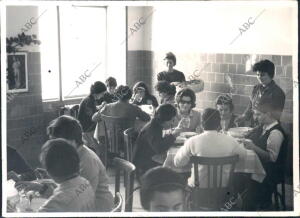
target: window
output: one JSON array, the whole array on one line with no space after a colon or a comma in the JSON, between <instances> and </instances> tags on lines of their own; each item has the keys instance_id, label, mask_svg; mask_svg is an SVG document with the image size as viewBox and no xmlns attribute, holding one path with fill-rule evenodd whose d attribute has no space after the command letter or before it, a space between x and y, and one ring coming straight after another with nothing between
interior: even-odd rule
<instances>
[{"instance_id":1,"label":"window","mask_svg":"<svg viewBox=\"0 0 300 218\"><path fill-rule=\"evenodd\" d=\"M90 85L96 81L104 81L108 75L106 71L107 36L106 17L107 8L103 7L85 7L69 6L49 7L39 7L40 14L44 13L39 20L39 37L41 41L41 60L42 82L42 96L43 100L64 100L72 98L86 96L89 92Z\"/></svg>"}]
</instances>

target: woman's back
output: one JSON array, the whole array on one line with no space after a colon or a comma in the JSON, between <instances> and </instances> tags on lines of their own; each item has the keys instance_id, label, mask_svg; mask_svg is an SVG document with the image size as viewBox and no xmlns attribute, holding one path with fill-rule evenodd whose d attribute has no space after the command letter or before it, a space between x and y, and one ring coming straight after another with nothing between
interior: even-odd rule
<instances>
[{"instance_id":1,"label":"woman's back","mask_svg":"<svg viewBox=\"0 0 300 218\"><path fill-rule=\"evenodd\" d=\"M140 120L146 121L150 120L150 116L146 113L141 110L138 106L125 102L119 101L114 103L108 104L102 109L101 114L106 114L104 115L119 117L126 118L130 120L134 120L137 118L142 119Z\"/></svg>"}]
</instances>

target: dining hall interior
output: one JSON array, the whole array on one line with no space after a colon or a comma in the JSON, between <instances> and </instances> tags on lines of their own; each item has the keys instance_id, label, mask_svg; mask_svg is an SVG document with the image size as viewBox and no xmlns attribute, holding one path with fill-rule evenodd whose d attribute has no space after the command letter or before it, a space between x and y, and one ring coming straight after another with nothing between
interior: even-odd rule
<instances>
[{"instance_id":1,"label":"dining hall interior","mask_svg":"<svg viewBox=\"0 0 300 218\"><path fill-rule=\"evenodd\" d=\"M245 212L296 211L300 180L295 178L295 166L298 170L299 158L295 158L295 154L299 154L298 129L294 130L297 124L298 100L297 9L295 1L231 2L212 1L184 2L148 2L144 4L130 4L98 3L91 1L65 4L58 2L48 2L44 4L8 5L1 12L1 38L6 37L6 60L1 61L2 70L6 68L6 77L1 75L6 92L6 104L1 109L7 123L2 122L2 149L7 162L3 179L6 183L6 213L59 212L140 212L220 211L224 212L241 211Z\"/></svg>"}]
</instances>

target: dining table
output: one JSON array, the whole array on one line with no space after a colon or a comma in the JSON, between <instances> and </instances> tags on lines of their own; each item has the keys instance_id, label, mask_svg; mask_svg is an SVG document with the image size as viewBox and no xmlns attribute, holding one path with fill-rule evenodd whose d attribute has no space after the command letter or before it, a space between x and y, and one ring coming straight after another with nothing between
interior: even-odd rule
<instances>
[{"instance_id":1,"label":"dining table","mask_svg":"<svg viewBox=\"0 0 300 218\"><path fill-rule=\"evenodd\" d=\"M22 189L19 189L19 190L15 188L15 182L12 180L8 180L7 183L7 199L8 211L11 212L37 212L40 207L48 200L42 196L38 193L33 191L26 192Z\"/></svg>"},{"instance_id":2,"label":"dining table","mask_svg":"<svg viewBox=\"0 0 300 218\"><path fill-rule=\"evenodd\" d=\"M234 172L237 173L244 173L249 174L251 175L251 179L256 181L260 183L262 183L266 175L265 169L264 168L259 158L256 153L252 150L249 150L245 148L241 143L240 146L243 146L244 151L245 155L243 158L239 158L239 159L235 166ZM173 146L168 149L168 150L165 154L155 155L152 159L157 162L162 164L164 167L168 167L179 173L184 173L191 172L192 166L191 162L182 167L179 167L175 166L174 161L175 156L177 152L183 145L183 143L178 143Z\"/></svg>"}]
</instances>

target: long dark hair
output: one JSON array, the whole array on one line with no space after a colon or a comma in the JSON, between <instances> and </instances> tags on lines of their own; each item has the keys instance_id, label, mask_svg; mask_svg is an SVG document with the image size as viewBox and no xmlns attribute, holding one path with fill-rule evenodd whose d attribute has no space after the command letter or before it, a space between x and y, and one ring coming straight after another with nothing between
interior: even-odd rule
<instances>
[{"instance_id":1,"label":"long dark hair","mask_svg":"<svg viewBox=\"0 0 300 218\"><path fill-rule=\"evenodd\" d=\"M138 88L144 88L145 90L145 96L149 96L150 95L149 90L147 86L143 81L140 81L136 83L133 87L133 93L136 94L138 90Z\"/></svg>"}]
</instances>

